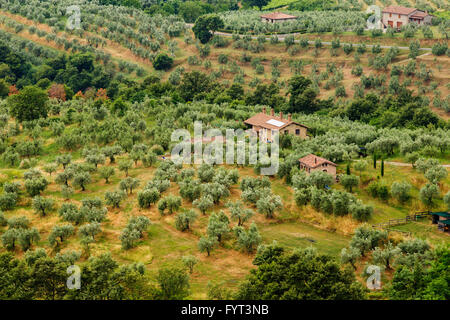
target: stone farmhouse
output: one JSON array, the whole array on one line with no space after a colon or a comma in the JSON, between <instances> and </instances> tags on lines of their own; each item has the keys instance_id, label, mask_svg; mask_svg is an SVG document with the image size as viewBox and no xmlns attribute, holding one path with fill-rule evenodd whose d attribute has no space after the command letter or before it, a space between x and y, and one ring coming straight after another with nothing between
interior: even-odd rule
<instances>
[{"instance_id":1,"label":"stone farmhouse","mask_svg":"<svg viewBox=\"0 0 450 320\"><path fill-rule=\"evenodd\" d=\"M319 157L313 154L308 155L299 159L299 165L300 169L305 171L308 175L309 174L314 171L322 171L332 175L335 180L336 178L336 172L337 164L334 163L324 158Z\"/></svg>"},{"instance_id":2,"label":"stone farmhouse","mask_svg":"<svg viewBox=\"0 0 450 320\"><path fill-rule=\"evenodd\" d=\"M259 138L261 140L269 142L273 142L272 136L278 131L281 134L290 134L306 139L308 127L293 121L290 113L287 118L283 118L282 112L280 112L279 116L274 115L274 111L272 108L270 114L266 114L266 108L263 108L263 112L259 113L244 121L245 124L251 126L252 130Z\"/></svg>"},{"instance_id":3,"label":"stone farmhouse","mask_svg":"<svg viewBox=\"0 0 450 320\"><path fill-rule=\"evenodd\" d=\"M410 8L398 6L390 6L383 9L382 14L382 23L385 28L392 27L390 28L400 29L401 27L410 23L416 23L419 25L426 25L431 24L432 16L426 12L419 10L415 8Z\"/></svg>"},{"instance_id":4,"label":"stone farmhouse","mask_svg":"<svg viewBox=\"0 0 450 320\"><path fill-rule=\"evenodd\" d=\"M260 16L262 22L277 23L283 22L286 21L295 20L299 17L295 16L286 14L279 12L274 12L266 14Z\"/></svg>"}]
</instances>

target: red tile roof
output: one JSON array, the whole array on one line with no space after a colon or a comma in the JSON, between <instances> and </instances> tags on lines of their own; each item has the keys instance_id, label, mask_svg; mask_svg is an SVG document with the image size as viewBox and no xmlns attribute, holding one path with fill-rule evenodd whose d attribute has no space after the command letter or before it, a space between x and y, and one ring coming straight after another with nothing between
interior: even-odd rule
<instances>
[{"instance_id":1,"label":"red tile roof","mask_svg":"<svg viewBox=\"0 0 450 320\"><path fill-rule=\"evenodd\" d=\"M412 16L411 14L410 18L420 19L424 19L425 17L429 16L429 14L425 12L419 11L415 12Z\"/></svg>"},{"instance_id":2,"label":"red tile roof","mask_svg":"<svg viewBox=\"0 0 450 320\"><path fill-rule=\"evenodd\" d=\"M273 12L271 13L266 14L259 16L262 18L276 20L292 19L296 19L298 17L296 16L290 15L279 12Z\"/></svg>"},{"instance_id":3,"label":"red tile roof","mask_svg":"<svg viewBox=\"0 0 450 320\"><path fill-rule=\"evenodd\" d=\"M410 8L399 6L389 6L383 9L383 13L391 13L395 14L408 15L418 10L415 8Z\"/></svg>"},{"instance_id":4,"label":"red tile roof","mask_svg":"<svg viewBox=\"0 0 450 320\"><path fill-rule=\"evenodd\" d=\"M263 113L259 113L244 121L244 123L250 125L264 128L272 130L279 130L291 124L296 124L303 127L308 128L307 126L298 123L288 119L279 117L274 115L274 116ZM276 123L280 121L280 125L278 126L272 123Z\"/></svg>"},{"instance_id":5,"label":"red tile roof","mask_svg":"<svg viewBox=\"0 0 450 320\"><path fill-rule=\"evenodd\" d=\"M322 165L326 163L333 166L337 166L338 165L324 158L319 157L313 154L309 154L309 155L299 159L299 162L304 165L311 168L315 168Z\"/></svg>"}]
</instances>

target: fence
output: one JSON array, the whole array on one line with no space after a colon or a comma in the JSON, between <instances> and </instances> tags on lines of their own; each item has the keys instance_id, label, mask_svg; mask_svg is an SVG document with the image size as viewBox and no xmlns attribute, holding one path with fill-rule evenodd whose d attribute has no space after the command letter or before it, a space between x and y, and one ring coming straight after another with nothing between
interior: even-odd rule
<instances>
[{"instance_id":1,"label":"fence","mask_svg":"<svg viewBox=\"0 0 450 320\"><path fill-rule=\"evenodd\" d=\"M391 229L390 228L394 226L406 224L413 221L417 221L417 219L425 217L430 215L431 214L428 210L423 212L418 212L414 214L410 215L408 215L404 218L395 219L391 219L386 222L381 223L373 225L372 226L372 227L385 229L388 231L393 231L411 235L411 232L404 231Z\"/></svg>"}]
</instances>

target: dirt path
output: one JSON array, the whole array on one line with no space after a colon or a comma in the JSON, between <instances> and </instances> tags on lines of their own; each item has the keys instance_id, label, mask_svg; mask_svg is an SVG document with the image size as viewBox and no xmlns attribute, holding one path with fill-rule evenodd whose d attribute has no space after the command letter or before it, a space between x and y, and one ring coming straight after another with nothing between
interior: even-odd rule
<instances>
[{"instance_id":1,"label":"dirt path","mask_svg":"<svg viewBox=\"0 0 450 320\"><path fill-rule=\"evenodd\" d=\"M389 161L385 161L384 163L389 165L405 167L412 167L412 165L408 163L397 162ZM450 168L450 164L443 164L442 166L446 168Z\"/></svg>"}]
</instances>

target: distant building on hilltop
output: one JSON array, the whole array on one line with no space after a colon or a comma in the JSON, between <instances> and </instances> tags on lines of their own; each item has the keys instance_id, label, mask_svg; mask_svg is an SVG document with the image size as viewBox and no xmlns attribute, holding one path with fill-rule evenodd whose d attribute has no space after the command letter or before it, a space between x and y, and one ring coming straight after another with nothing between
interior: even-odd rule
<instances>
[{"instance_id":1,"label":"distant building on hilltop","mask_svg":"<svg viewBox=\"0 0 450 320\"><path fill-rule=\"evenodd\" d=\"M275 116L273 108L271 110L271 114L266 114L266 108L263 108L263 112L259 113L244 121L244 123L252 127L252 131L263 141L272 142L273 140L273 136L277 131L281 134L291 134L300 137L304 139L307 137L307 131L308 127L293 121L292 120L290 113L287 118L283 118L282 111L279 116Z\"/></svg>"},{"instance_id":2,"label":"distant building on hilltop","mask_svg":"<svg viewBox=\"0 0 450 320\"><path fill-rule=\"evenodd\" d=\"M382 23L385 28L391 27L392 28L399 29L403 26L413 22L419 25L426 25L431 24L432 16L426 12L419 10L415 8L410 8L398 6L390 6L383 9L382 14Z\"/></svg>"},{"instance_id":3,"label":"distant building on hilltop","mask_svg":"<svg viewBox=\"0 0 450 320\"><path fill-rule=\"evenodd\" d=\"M266 14L259 16L261 17L261 21L264 22L277 23L286 21L295 20L299 17L287 14L286 14L279 12L273 12L271 13Z\"/></svg>"}]
</instances>

